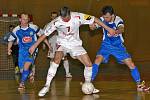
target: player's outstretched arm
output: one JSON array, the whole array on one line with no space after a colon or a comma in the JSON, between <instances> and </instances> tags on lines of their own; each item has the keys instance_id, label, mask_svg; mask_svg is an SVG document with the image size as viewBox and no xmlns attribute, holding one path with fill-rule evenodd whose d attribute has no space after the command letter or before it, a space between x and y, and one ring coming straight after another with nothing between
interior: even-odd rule
<instances>
[{"instance_id":1,"label":"player's outstretched arm","mask_svg":"<svg viewBox=\"0 0 150 100\"><path fill-rule=\"evenodd\" d=\"M35 44L32 45L29 49L30 54L32 55L35 50L38 46L47 36L43 34L43 35L39 37Z\"/></svg>"},{"instance_id":2,"label":"player's outstretched arm","mask_svg":"<svg viewBox=\"0 0 150 100\"><path fill-rule=\"evenodd\" d=\"M48 47L50 51L52 48L50 44L47 39L47 37L44 41L44 42Z\"/></svg>"},{"instance_id":3,"label":"player's outstretched arm","mask_svg":"<svg viewBox=\"0 0 150 100\"><path fill-rule=\"evenodd\" d=\"M11 49L11 48L13 44L12 40L11 42L10 40L8 43L8 55L11 55L12 50Z\"/></svg>"},{"instance_id":4,"label":"player's outstretched arm","mask_svg":"<svg viewBox=\"0 0 150 100\"><path fill-rule=\"evenodd\" d=\"M97 18L95 16L94 22L95 20L95 24L96 23L100 26L101 26L106 29L109 33L109 34L113 35L116 34L116 31L113 29L104 24L104 23Z\"/></svg>"}]
</instances>

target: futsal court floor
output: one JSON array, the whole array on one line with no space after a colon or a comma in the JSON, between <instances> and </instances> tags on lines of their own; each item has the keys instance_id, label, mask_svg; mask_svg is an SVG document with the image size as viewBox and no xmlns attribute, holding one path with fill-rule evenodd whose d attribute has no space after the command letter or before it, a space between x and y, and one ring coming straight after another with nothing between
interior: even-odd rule
<instances>
[{"instance_id":1,"label":"futsal court floor","mask_svg":"<svg viewBox=\"0 0 150 100\"><path fill-rule=\"evenodd\" d=\"M51 88L48 94L43 97L38 97L38 93L39 91L44 85L46 77L47 69L37 69L36 74L36 78L35 82L31 84L31 83L27 82L26 88L27 89L23 91L19 91L17 90L18 84L18 77L13 74L15 72L11 71L6 71L0 72L0 100L150 100L150 93L137 92L136 90L136 86L132 79L130 75L129 69L124 65L116 64L108 63L110 64L102 64L101 67L100 71L95 81L93 82L96 88L100 89L100 93L91 95L84 95L81 91L81 87L80 83L83 82L83 66L80 64L70 64L71 66L70 70L73 76L73 78L65 78L65 76L63 66L61 66L58 70L57 74L53 81L51 85ZM141 74L142 79L146 80L146 84L150 86L150 69L149 67L150 63L146 62L138 62L137 65Z\"/></svg>"}]
</instances>

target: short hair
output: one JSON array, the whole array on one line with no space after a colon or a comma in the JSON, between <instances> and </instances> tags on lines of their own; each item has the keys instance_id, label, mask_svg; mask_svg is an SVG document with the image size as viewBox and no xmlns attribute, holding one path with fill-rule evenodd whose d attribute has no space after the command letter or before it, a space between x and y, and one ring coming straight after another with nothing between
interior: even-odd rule
<instances>
[{"instance_id":1,"label":"short hair","mask_svg":"<svg viewBox=\"0 0 150 100\"><path fill-rule=\"evenodd\" d=\"M50 13L52 14L50 15L54 14L57 14L58 16L58 13L54 11Z\"/></svg>"},{"instance_id":2,"label":"short hair","mask_svg":"<svg viewBox=\"0 0 150 100\"><path fill-rule=\"evenodd\" d=\"M104 6L101 11L103 15L107 14L108 13L112 14L110 15L114 14L114 10L112 6Z\"/></svg>"},{"instance_id":3,"label":"short hair","mask_svg":"<svg viewBox=\"0 0 150 100\"><path fill-rule=\"evenodd\" d=\"M70 15L70 9L67 7L63 7L59 10L61 11L59 12L61 17L71 16Z\"/></svg>"},{"instance_id":4,"label":"short hair","mask_svg":"<svg viewBox=\"0 0 150 100\"><path fill-rule=\"evenodd\" d=\"M9 25L9 29L12 28L16 27L13 25Z\"/></svg>"},{"instance_id":5,"label":"short hair","mask_svg":"<svg viewBox=\"0 0 150 100\"><path fill-rule=\"evenodd\" d=\"M29 14L25 12L23 12L19 14L19 17L20 19L22 15L27 15L29 18Z\"/></svg>"}]
</instances>

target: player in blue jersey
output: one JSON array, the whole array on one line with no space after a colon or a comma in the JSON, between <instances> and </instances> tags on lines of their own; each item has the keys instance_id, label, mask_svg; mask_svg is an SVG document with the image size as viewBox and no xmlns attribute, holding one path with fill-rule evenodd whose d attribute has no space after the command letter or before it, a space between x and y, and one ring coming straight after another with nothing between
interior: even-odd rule
<instances>
[{"instance_id":1,"label":"player in blue jersey","mask_svg":"<svg viewBox=\"0 0 150 100\"><path fill-rule=\"evenodd\" d=\"M101 46L98 51L96 57L95 61L93 65L92 74L92 80L94 80L98 72L99 65L103 62L106 63L108 62L110 55L114 56L117 60L119 63L123 63L127 65L129 68L131 72L131 76L132 76L137 85L137 90L140 91L149 91L150 88L145 86L144 82L141 82L140 74L139 73L138 69L134 64L134 63L131 58L131 57L127 51L124 45L123 44L124 40L123 39L122 34L124 31L124 23L122 19L118 16L115 15L114 12L113 8L110 6L106 6L102 8L102 12L103 16L101 17L100 18L101 21L111 28L115 29L116 30L116 34L112 35L108 33L108 31L101 27L96 24L89 25L91 26L89 27L93 30L97 28L99 28L103 29L103 40L101 44Z\"/></svg>"},{"instance_id":2,"label":"player in blue jersey","mask_svg":"<svg viewBox=\"0 0 150 100\"><path fill-rule=\"evenodd\" d=\"M21 81L19 85L19 88L17 89L24 89L25 87L25 85L24 84L28 77L30 73L29 69L30 65L34 63L35 58L35 54L36 52L33 53L33 55L29 55L31 54L28 52L30 47L35 43L37 39L37 35L40 36L41 36L42 32L42 30L35 25L33 24L29 24L29 18L28 14L22 13L19 20L20 20L20 25L19 25L13 29L13 32L17 38L17 42L19 46L19 56L18 61L20 70L22 74L21 77ZM12 51L11 49L13 42L15 38L11 36L10 36L8 40L9 41L8 46L8 55L10 55ZM50 49L50 46L47 40L45 40L45 42L48 46Z\"/></svg>"}]
</instances>

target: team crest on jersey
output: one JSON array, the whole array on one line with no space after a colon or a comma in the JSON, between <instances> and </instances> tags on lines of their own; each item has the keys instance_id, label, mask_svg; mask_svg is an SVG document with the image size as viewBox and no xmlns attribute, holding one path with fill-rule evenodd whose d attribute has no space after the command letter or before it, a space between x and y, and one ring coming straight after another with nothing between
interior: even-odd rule
<instances>
[{"instance_id":1,"label":"team crest on jersey","mask_svg":"<svg viewBox=\"0 0 150 100\"><path fill-rule=\"evenodd\" d=\"M86 20L90 20L91 18L91 16L86 14L84 16L85 21Z\"/></svg>"},{"instance_id":2,"label":"team crest on jersey","mask_svg":"<svg viewBox=\"0 0 150 100\"><path fill-rule=\"evenodd\" d=\"M30 36L34 35L33 34L32 30L30 33Z\"/></svg>"},{"instance_id":3,"label":"team crest on jersey","mask_svg":"<svg viewBox=\"0 0 150 100\"><path fill-rule=\"evenodd\" d=\"M28 36L24 36L26 37L23 37L22 42L24 43L28 43L32 42L32 37Z\"/></svg>"}]
</instances>

